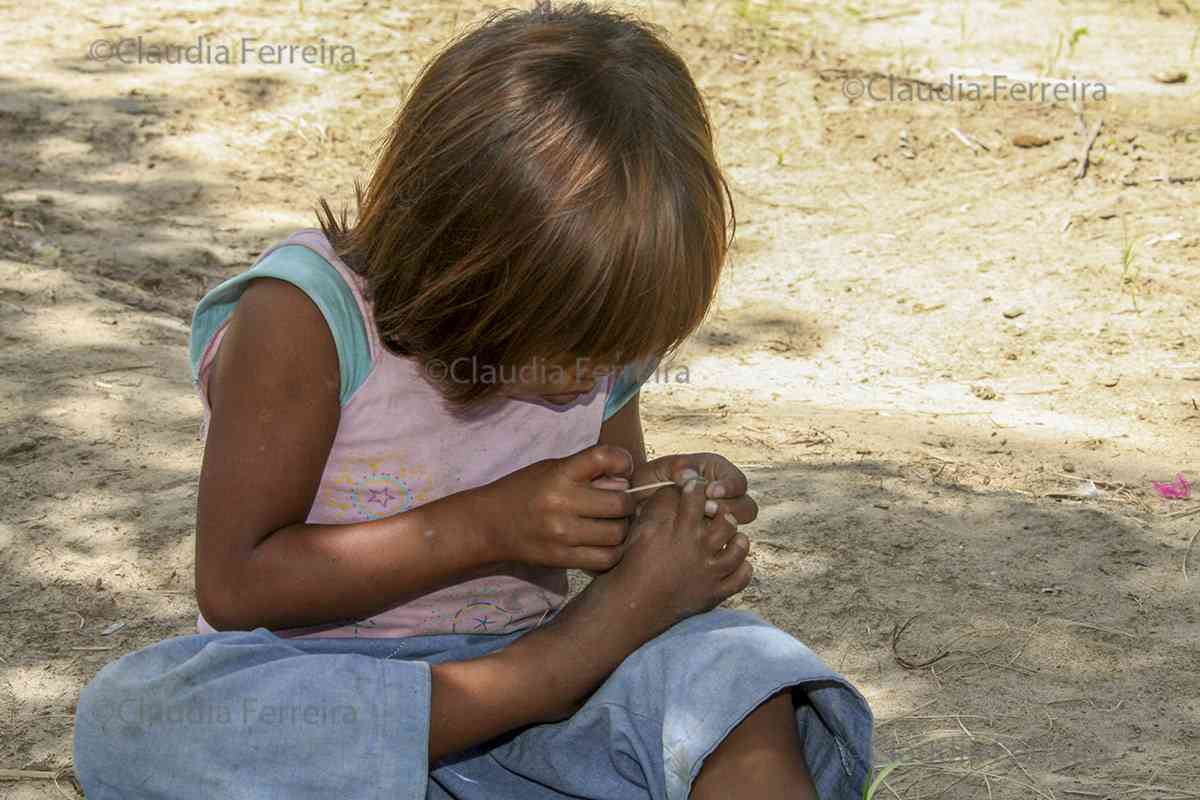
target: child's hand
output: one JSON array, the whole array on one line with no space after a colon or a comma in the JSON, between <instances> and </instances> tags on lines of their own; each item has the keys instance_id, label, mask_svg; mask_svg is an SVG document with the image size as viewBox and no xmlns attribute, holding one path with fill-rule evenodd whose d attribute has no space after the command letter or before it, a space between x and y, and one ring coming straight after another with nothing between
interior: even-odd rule
<instances>
[{"instance_id":1,"label":"child's hand","mask_svg":"<svg viewBox=\"0 0 1200 800\"><path fill-rule=\"evenodd\" d=\"M631 516L637 507L634 496L619 490L633 470L632 457L625 449L608 445L599 445L563 459L551 459L535 463L482 488L488 523L494 531L504 561L514 561L543 566L580 569L596 572L608 570L620 560Z\"/></svg>"},{"instance_id":2,"label":"child's hand","mask_svg":"<svg viewBox=\"0 0 1200 800\"><path fill-rule=\"evenodd\" d=\"M723 514L710 519L704 516L706 482L693 480L681 490L672 486L661 489L643 504L631 529L624 557L614 569L597 580L617 582L631 613L660 627L667 627L687 617L709 610L746 587L754 573L747 557L751 543L746 535L739 532L732 518Z\"/></svg>"},{"instance_id":3,"label":"child's hand","mask_svg":"<svg viewBox=\"0 0 1200 800\"><path fill-rule=\"evenodd\" d=\"M637 471L632 480L634 486L663 481L672 481L681 485L694 478L701 478L708 483L702 485L706 499L705 514L711 517L732 514L738 523L745 524L755 520L758 512L757 504L747 493L747 478L743 472L722 456L712 453L700 453L662 457L646 464Z\"/></svg>"}]
</instances>

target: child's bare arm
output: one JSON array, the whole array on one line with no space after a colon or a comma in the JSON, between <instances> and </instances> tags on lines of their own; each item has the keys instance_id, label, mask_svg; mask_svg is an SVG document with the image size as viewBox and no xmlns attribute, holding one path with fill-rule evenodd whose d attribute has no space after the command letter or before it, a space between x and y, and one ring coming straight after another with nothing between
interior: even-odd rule
<instances>
[{"instance_id":1,"label":"child's bare arm","mask_svg":"<svg viewBox=\"0 0 1200 800\"><path fill-rule=\"evenodd\" d=\"M344 525L305 524L339 423L339 367L331 333L317 307L297 288L280 280L253 280L242 296L222 342L209 387L212 415L201 473L198 502L196 580L199 605L206 619L218 629L279 628L367 617L395 604L407 593L419 593L460 580L501 559L470 506L471 496L454 496L384 520Z\"/></svg>"},{"instance_id":2,"label":"child's bare arm","mask_svg":"<svg viewBox=\"0 0 1200 800\"><path fill-rule=\"evenodd\" d=\"M617 562L635 501L623 493L590 488L592 476L632 470L627 453L603 447L564 460L539 462L480 489L459 493L384 519L344 525L305 524L339 425L339 367L332 336L318 309L301 290L285 282L259 278L244 291L220 347L208 388L212 415L201 474L198 503L196 577L198 603L206 619L217 629L286 628L365 618L412 597L483 574L502 562L515 561L554 566L605 569Z\"/></svg>"}]
</instances>

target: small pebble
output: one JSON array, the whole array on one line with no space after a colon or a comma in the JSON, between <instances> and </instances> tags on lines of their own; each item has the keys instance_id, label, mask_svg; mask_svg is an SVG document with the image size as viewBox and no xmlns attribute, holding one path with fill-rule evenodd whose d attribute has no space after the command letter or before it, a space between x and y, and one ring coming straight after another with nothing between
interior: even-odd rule
<instances>
[{"instance_id":1,"label":"small pebble","mask_svg":"<svg viewBox=\"0 0 1200 800\"><path fill-rule=\"evenodd\" d=\"M1176 69L1166 70L1153 73L1151 76L1156 82L1164 84L1177 84L1187 82L1188 76L1187 71Z\"/></svg>"},{"instance_id":2,"label":"small pebble","mask_svg":"<svg viewBox=\"0 0 1200 800\"><path fill-rule=\"evenodd\" d=\"M1051 142L1048 138L1037 134L1025 133L1018 133L1012 137L1012 143L1019 148L1037 148L1045 146Z\"/></svg>"}]
</instances>

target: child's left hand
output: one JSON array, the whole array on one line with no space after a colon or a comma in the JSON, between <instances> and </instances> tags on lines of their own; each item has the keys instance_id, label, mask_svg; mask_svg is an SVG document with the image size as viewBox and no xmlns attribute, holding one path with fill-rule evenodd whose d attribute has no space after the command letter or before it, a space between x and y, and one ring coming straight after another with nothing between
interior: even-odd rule
<instances>
[{"instance_id":1,"label":"child's left hand","mask_svg":"<svg viewBox=\"0 0 1200 800\"><path fill-rule=\"evenodd\" d=\"M729 513L741 524L752 522L757 516L758 510L757 503L747 494L748 482L744 473L724 457L714 453L696 453L661 457L643 465L635 471L630 483L634 487L662 481L672 481L682 486L690 479L698 477L706 480L705 493L707 500L705 510L706 516Z\"/></svg>"}]
</instances>

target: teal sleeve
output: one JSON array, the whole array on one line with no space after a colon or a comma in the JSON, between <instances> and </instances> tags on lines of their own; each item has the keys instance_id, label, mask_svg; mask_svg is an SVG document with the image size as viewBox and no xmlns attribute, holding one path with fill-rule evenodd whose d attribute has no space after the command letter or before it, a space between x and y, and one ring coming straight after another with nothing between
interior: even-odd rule
<instances>
[{"instance_id":1,"label":"teal sleeve","mask_svg":"<svg viewBox=\"0 0 1200 800\"><path fill-rule=\"evenodd\" d=\"M302 289L320 310L332 333L338 357L340 374L339 400L344 406L370 372L372 359L364 320L352 291L336 268L314 251L299 245L287 245L272 252L251 269L228 279L211 290L201 299L193 314L189 342L189 356L193 384L198 382L200 362L207 345L220 326L233 312L238 300L250 281L256 278L269 277L286 281Z\"/></svg>"},{"instance_id":2,"label":"teal sleeve","mask_svg":"<svg viewBox=\"0 0 1200 800\"><path fill-rule=\"evenodd\" d=\"M603 419L607 420L617 413L632 397L638 393L644 383L654 372L657 367L658 359L652 359L645 361L632 363L624 367L617 376L606 400Z\"/></svg>"}]
</instances>

